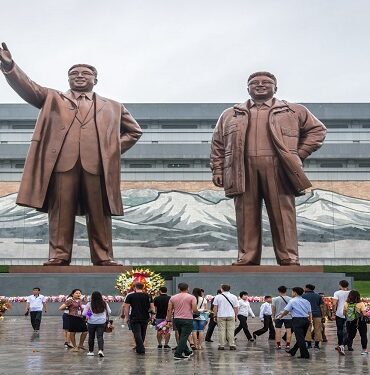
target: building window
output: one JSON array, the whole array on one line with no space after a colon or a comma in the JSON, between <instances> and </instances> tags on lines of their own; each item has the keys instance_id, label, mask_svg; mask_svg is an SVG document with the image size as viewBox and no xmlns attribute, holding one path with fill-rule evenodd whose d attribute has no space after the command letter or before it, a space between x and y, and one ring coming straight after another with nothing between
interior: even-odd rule
<instances>
[{"instance_id":1,"label":"building window","mask_svg":"<svg viewBox=\"0 0 370 375\"><path fill-rule=\"evenodd\" d=\"M177 125L173 124L169 124L167 125L161 125L162 129L197 129L198 127L197 125L193 125L189 124L190 125L183 124L179 124Z\"/></svg>"},{"instance_id":2,"label":"building window","mask_svg":"<svg viewBox=\"0 0 370 375\"><path fill-rule=\"evenodd\" d=\"M15 129L34 129L35 125L33 124L22 124L20 125L13 125L12 128Z\"/></svg>"},{"instance_id":3,"label":"building window","mask_svg":"<svg viewBox=\"0 0 370 375\"><path fill-rule=\"evenodd\" d=\"M131 164L130 162L129 167L130 168L152 168L153 165L148 163L133 163Z\"/></svg>"},{"instance_id":4,"label":"building window","mask_svg":"<svg viewBox=\"0 0 370 375\"><path fill-rule=\"evenodd\" d=\"M171 163L166 166L169 168L189 168L191 167L190 164L184 163Z\"/></svg>"},{"instance_id":5,"label":"building window","mask_svg":"<svg viewBox=\"0 0 370 375\"><path fill-rule=\"evenodd\" d=\"M361 168L370 168L370 162L361 162L357 165Z\"/></svg>"},{"instance_id":6,"label":"building window","mask_svg":"<svg viewBox=\"0 0 370 375\"><path fill-rule=\"evenodd\" d=\"M348 124L327 124L327 127L331 128L340 129L345 129L349 128Z\"/></svg>"},{"instance_id":7,"label":"building window","mask_svg":"<svg viewBox=\"0 0 370 375\"><path fill-rule=\"evenodd\" d=\"M323 162L325 163L321 163L320 166L322 168L343 168L343 163L337 162Z\"/></svg>"},{"instance_id":8,"label":"building window","mask_svg":"<svg viewBox=\"0 0 370 375\"><path fill-rule=\"evenodd\" d=\"M15 168L21 169L24 168L24 163L16 163L15 166Z\"/></svg>"}]
</instances>

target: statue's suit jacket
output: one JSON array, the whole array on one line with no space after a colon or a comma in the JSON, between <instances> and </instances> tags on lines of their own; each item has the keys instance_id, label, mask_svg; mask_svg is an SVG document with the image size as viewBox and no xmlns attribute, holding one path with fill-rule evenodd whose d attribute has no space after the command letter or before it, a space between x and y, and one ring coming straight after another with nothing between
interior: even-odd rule
<instances>
[{"instance_id":1,"label":"statue's suit jacket","mask_svg":"<svg viewBox=\"0 0 370 375\"><path fill-rule=\"evenodd\" d=\"M76 103L72 100L68 92L64 93L38 85L29 78L15 63L11 70L3 72L10 86L26 101L40 110L26 160L22 179L17 198L17 204L35 208L42 211L47 211L47 193L50 179L67 133L78 111ZM101 97L95 93L96 106L95 121L97 131L106 191L111 215L123 215L123 211L120 187L120 175L121 167L120 156L137 142L142 134L141 128L123 105L115 101Z\"/></svg>"}]
</instances>

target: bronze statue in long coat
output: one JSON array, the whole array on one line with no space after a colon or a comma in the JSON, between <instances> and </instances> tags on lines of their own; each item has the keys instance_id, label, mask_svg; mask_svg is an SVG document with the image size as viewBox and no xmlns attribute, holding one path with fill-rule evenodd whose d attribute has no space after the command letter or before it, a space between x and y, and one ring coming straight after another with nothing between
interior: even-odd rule
<instances>
[{"instance_id":1,"label":"bronze statue in long coat","mask_svg":"<svg viewBox=\"0 0 370 375\"><path fill-rule=\"evenodd\" d=\"M10 86L28 103L40 109L27 157L16 203L49 213L49 261L44 265L70 265L74 230L75 215L82 213L86 214L91 257L94 265L117 265L113 259L111 217L115 215L123 215L123 209L120 188L121 155L134 145L142 134L141 128L123 105L118 102L102 97L92 91L97 81L97 72L94 67L86 64L76 64L68 70L70 90L63 92L41 86L30 79L14 62L7 46L3 43L0 53L1 69Z\"/></svg>"}]
</instances>

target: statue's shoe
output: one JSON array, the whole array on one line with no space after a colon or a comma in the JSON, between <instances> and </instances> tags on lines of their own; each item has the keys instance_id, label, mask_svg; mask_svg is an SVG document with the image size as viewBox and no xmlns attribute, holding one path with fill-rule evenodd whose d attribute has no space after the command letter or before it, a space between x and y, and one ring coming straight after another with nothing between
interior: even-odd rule
<instances>
[{"instance_id":1,"label":"statue's shoe","mask_svg":"<svg viewBox=\"0 0 370 375\"><path fill-rule=\"evenodd\" d=\"M297 261L289 259L284 259L280 261L280 265L283 266L300 266L300 265L299 261Z\"/></svg>"},{"instance_id":2,"label":"statue's shoe","mask_svg":"<svg viewBox=\"0 0 370 375\"><path fill-rule=\"evenodd\" d=\"M252 262L241 259L237 260L237 261L232 263L233 266L259 266L259 264L252 263Z\"/></svg>"},{"instance_id":3,"label":"statue's shoe","mask_svg":"<svg viewBox=\"0 0 370 375\"><path fill-rule=\"evenodd\" d=\"M69 266L69 262L65 260L61 259L54 258L49 260L42 265L46 266Z\"/></svg>"}]
</instances>

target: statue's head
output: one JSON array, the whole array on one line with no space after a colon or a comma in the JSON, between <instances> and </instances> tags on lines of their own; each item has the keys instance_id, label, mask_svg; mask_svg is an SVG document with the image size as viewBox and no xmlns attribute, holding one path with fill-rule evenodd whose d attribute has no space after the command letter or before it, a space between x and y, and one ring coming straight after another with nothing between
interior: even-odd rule
<instances>
[{"instance_id":1,"label":"statue's head","mask_svg":"<svg viewBox=\"0 0 370 375\"><path fill-rule=\"evenodd\" d=\"M277 78L271 73L262 71L260 72L256 72L250 75L248 79L248 92L253 100L265 101L271 99L277 91Z\"/></svg>"},{"instance_id":2,"label":"statue's head","mask_svg":"<svg viewBox=\"0 0 370 375\"><path fill-rule=\"evenodd\" d=\"M75 91L89 92L93 90L94 85L96 85L98 81L97 78L97 72L96 68L90 65L86 64L74 64L68 71L68 78L69 84L71 89Z\"/></svg>"}]
</instances>

